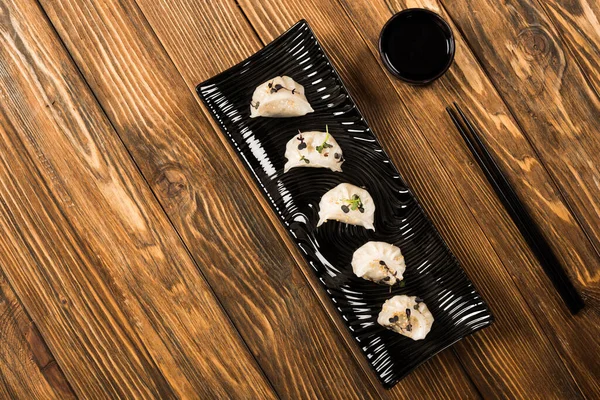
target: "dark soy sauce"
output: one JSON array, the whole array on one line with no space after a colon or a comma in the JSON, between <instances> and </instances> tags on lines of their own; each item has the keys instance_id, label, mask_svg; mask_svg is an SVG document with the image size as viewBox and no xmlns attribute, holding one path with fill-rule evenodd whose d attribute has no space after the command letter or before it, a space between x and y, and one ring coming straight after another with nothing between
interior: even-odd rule
<instances>
[{"instance_id":1,"label":"dark soy sauce","mask_svg":"<svg viewBox=\"0 0 600 400\"><path fill-rule=\"evenodd\" d=\"M380 50L385 62L390 70L402 79L415 83L426 83L438 77L447 69L453 58L454 44L451 32L447 24L436 14L425 10L413 9L400 13L387 24L382 33L380 45Z\"/></svg>"}]
</instances>

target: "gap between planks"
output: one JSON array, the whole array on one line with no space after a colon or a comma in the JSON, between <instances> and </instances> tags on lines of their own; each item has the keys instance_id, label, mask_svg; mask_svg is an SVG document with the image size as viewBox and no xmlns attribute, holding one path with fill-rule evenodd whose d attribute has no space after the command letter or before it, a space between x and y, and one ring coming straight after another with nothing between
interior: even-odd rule
<instances>
[{"instance_id":1,"label":"gap between planks","mask_svg":"<svg viewBox=\"0 0 600 400\"><path fill-rule=\"evenodd\" d=\"M289 241L286 232L281 238L280 226L280 222L272 217L272 210L267 202L263 200L263 195L257 187L253 179L246 180L251 190L258 199L267 220L275 230L279 233L278 237L295 262L294 267L299 270L307 283L313 290L319 302L335 328L337 333L341 336L349 352L356 361L362 371L367 377L374 390L381 396L384 391L361 352L355 349L356 345L349 335L337 316L333 314L338 312L329 303L330 299L325 297L321 285L308 277L302 267L298 264L305 261L289 248L294 245L285 242ZM213 128L224 145L238 170L241 174L246 174L246 171L219 128L194 91L190 90L194 98L199 105L202 112ZM180 75L182 80L185 82L185 78L177 65L173 60L166 46L165 46L136 0L133 1L140 13L146 20L148 27L171 61L174 67ZM264 46L266 44L260 37L237 0L234 0L237 7L252 30L257 40ZM261 370L273 388L272 382L267 378L262 367L259 362ZM167 216L171 224L171 220L163 207L163 211ZM178 230L176 229L178 236L181 237ZM189 251L186 244L186 250ZM136 162L136 167L139 167Z\"/></svg>"},{"instance_id":2,"label":"gap between planks","mask_svg":"<svg viewBox=\"0 0 600 400\"><path fill-rule=\"evenodd\" d=\"M253 29L255 28L251 25L249 26L252 26L252 30ZM294 256L296 255L292 253L293 257ZM261 40L263 43L264 45L264 41ZM317 293L320 294L320 292ZM488 241L489 243L489 238ZM309 281L310 283L310 280Z\"/></svg>"},{"instance_id":3,"label":"gap between planks","mask_svg":"<svg viewBox=\"0 0 600 400\"><path fill-rule=\"evenodd\" d=\"M198 100L194 95L193 97L195 102L198 102ZM253 185L249 185L249 188L252 188ZM221 137L221 135L218 135L218 137ZM159 42L160 44L160 41ZM138 166L139 168L139 165Z\"/></svg>"},{"instance_id":4,"label":"gap between planks","mask_svg":"<svg viewBox=\"0 0 600 400\"><path fill-rule=\"evenodd\" d=\"M268 220L279 234L278 238L296 263L296 267L312 289L326 313L352 355L368 377L378 393L385 395L386 391L381 386L366 359L355 343L348 330L342 321L330 298L326 295L321 283L317 281L311 271L307 271L299 265L305 264L305 260L296 248L296 246L291 240L278 219L274 217L272 210L267 202L263 200L263 196L253 179L250 179L250 188L258 199ZM239 172L245 175L246 171L219 128L194 91L190 90L210 123L232 158ZM252 23L238 0L233 1L254 34L257 41L263 46L268 44L260 35ZM463 364L458 358L456 352L452 350L449 354L458 359L458 363L472 388L482 397L480 391L474 384L473 379L466 371ZM150 28L168 56L172 61L172 57L167 48L163 43L136 0L134 1L148 22ZM184 76L175 62L175 67L182 77Z\"/></svg>"},{"instance_id":5,"label":"gap between planks","mask_svg":"<svg viewBox=\"0 0 600 400\"><path fill-rule=\"evenodd\" d=\"M268 382L273 393L279 398L281 398L271 382L268 378L261 364L243 339L237 327L224 307L221 300L216 294L214 289L192 255L187 244L183 239L179 231L174 225L169 215L152 187L135 159L119 134L117 129L100 102L85 76L71 54L59 33L49 17L45 9L39 0L35 0L63 50L68 56L69 60L76 70L80 79L91 94L97 106L105 117L119 141L122 147L126 152L129 159L135 167L138 174L152 195L153 200L159 207L184 249L186 255L191 261L197 271L206 284L209 290L229 324L234 327L236 335L258 367L265 381ZM140 8L140 13L144 15ZM165 377L161 370L161 375ZM149 27L151 25L147 22ZM143 344L144 348L147 346ZM153 34L156 36L153 30Z\"/></svg>"},{"instance_id":6,"label":"gap between planks","mask_svg":"<svg viewBox=\"0 0 600 400\"><path fill-rule=\"evenodd\" d=\"M489 77L488 71L484 68L476 54L458 24L447 11L442 0L438 0L440 5L453 25L458 29L466 46L474 56L478 64L479 69L485 74L486 78L496 91L497 95L507 109L520 130L534 152L537 158L541 161L538 153L536 149L532 144L519 122L516 118L512 109L507 103L504 98L497 89L496 85ZM500 261L503 267L511 278L524 299L528 296L523 292L521 286L514 281L514 277L510 270L506 265L504 260L483 229L480 222L471 209L467 207L473 218L480 227L492 249ZM573 211L564 197L561 190L556 184L554 178L549 172L543 162L540 162L553 184L564 204L568 205L570 213L574 216L575 220L579 222L577 215ZM573 373L554 345L551 348L570 374L581 393L583 396L583 391ZM538 326L542 327L541 322L529 303L525 302L526 307L529 311ZM450 179L462 200L466 205L466 200L463 196L462 192L452 179ZM431 149L439 160L440 158L434 147L430 144ZM390 13L394 14L395 12L386 1ZM550 340L548 333L541 329L544 335ZM349 17L346 7L338 0L346 12ZM357 30L361 35L365 39L358 27ZM425 140L430 143L429 139L425 136ZM580 224L583 232L587 233ZM409 107L409 113L413 114ZM460 360L458 353L456 357ZM549 340L550 344L553 341Z\"/></svg>"},{"instance_id":7,"label":"gap between planks","mask_svg":"<svg viewBox=\"0 0 600 400\"><path fill-rule=\"evenodd\" d=\"M500 98L503 104L509 112L513 120L533 151L547 175L551 181L561 200L567 207L569 211L592 246L598 254L598 250L591 240L587 231L581 224L578 214L575 213L570 204L564 196L562 189L558 186L554 176L550 172L540 157L538 151L529 138L515 114L513 109L504 98L498 89L494 81L490 79L489 73L483 65L457 21L450 14L443 3L444 0L438 0L440 5L450 21L458 30L465 44L468 48L475 59L480 70L484 73L487 80L496 92L498 98ZM553 344L552 349L570 375L581 394L585 397L583 389L567 362L561 355L558 349ZM538 317L527 301L526 305L537 324L541 327L543 326ZM513 280L513 276L494 246L492 246L494 251ZM521 286L515 282L517 289L525 299L527 294L523 292ZM542 329L543 334L548 338L550 343L553 343L546 331ZM395 11L386 3L391 13ZM475 221L480 224L474 213L473 215ZM459 194L463 197L459 190Z\"/></svg>"},{"instance_id":8,"label":"gap between planks","mask_svg":"<svg viewBox=\"0 0 600 400\"><path fill-rule=\"evenodd\" d=\"M541 328L540 325L536 319L532 320L534 325L536 325L538 328L539 329ZM505 271L506 273L507 271L506 264L504 263L502 263L503 267ZM486 234L486 239L489 245L490 244L491 244L489 237L488 238ZM543 336L547 336L546 337L548 336L544 334ZM269 33L272 34L272 32ZM510 277L510 272L509 275ZM553 347L555 346L550 346ZM541 331L543 331L542 329ZM463 200L464 202L464 199ZM471 212L472 214L472 211ZM511 280L512 282L512 279Z\"/></svg>"},{"instance_id":9,"label":"gap between planks","mask_svg":"<svg viewBox=\"0 0 600 400\"><path fill-rule=\"evenodd\" d=\"M306 262L302 256L295 249L296 245L289 240L287 232L279 232L281 228L279 220L272 218L272 208L264 201L260 201L261 205L273 227L280 234L279 238L286 249L292 257L305 280L313 290L320 303L347 347L375 389L381 395L383 391L377 379L374 375L370 366L364 356L360 351L355 349L356 344L344 324L340 321L340 317L329 297L324 294L324 290L321 284L312 276L308 276L300 265ZM262 39L241 5L238 0L234 0L237 7L254 34L256 39L264 46L268 44ZM223 135L220 130L215 124L208 112L205 111L205 107L201 107L213 127L221 139ZM468 378L472 386L481 398L481 394L475 385L472 378L465 370L463 365L459 360L459 364ZM257 185L252 181L252 191L262 200L263 194L256 188L253 188ZM237 154L230 154L235 160L235 164L238 165ZM151 24L150 25L152 31L155 35L162 45ZM225 146L230 147L229 143L224 140ZM165 46L163 45L164 50L169 54ZM176 64L177 71L181 73ZM451 352L458 358L455 352Z\"/></svg>"},{"instance_id":10,"label":"gap between planks","mask_svg":"<svg viewBox=\"0 0 600 400\"><path fill-rule=\"evenodd\" d=\"M484 66L480 58L469 41L468 37L458 23L452 16L444 4L444 0L437 0L447 16L458 30L465 44L470 50L478 65L480 70L485 74L487 80L494 89L497 95L501 100L515 123L532 150L540 164L549 178L560 199L576 222L579 227L596 253L597 257L600 258L600 251L592 239L589 232L582 223L580 215L576 213L572 205L565 196L563 188L559 185L555 176L551 173L536 147L531 140L521 122L517 117L514 109L501 93L496 83L492 80L488 71ZM577 57L571 57L575 59L577 67L581 72L588 83L590 83L586 73L582 69ZM551 22L552 18L547 13L544 7L540 7L547 16ZM592 84L590 86L598 96L598 94ZM569 45L567 44L568 51L572 53ZM394 12L390 7L390 12ZM577 290L581 293L581 288Z\"/></svg>"},{"instance_id":11,"label":"gap between planks","mask_svg":"<svg viewBox=\"0 0 600 400\"><path fill-rule=\"evenodd\" d=\"M449 173L443 165L440 157L435 148L431 143L428 137L424 134L424 139L428 144L436 158L439 160L446 173L450 178L449 180L455 188L461 199L466 205L466 200L463 195L459 187L452 178L452 174ZM471 382L473 386L479 395L483 398L483 395L472 376L470 375L461 358L458 352L453 348L452 351L455 355L458 360L461 367ZM354 21L354 20L344 4L341 0L336 0L344 11L348 19L352 21L355 31L359 34L362 40L368 45L367 39L359 28ZM497 257L508 275L512 276L509 269L506 267L505 262L496 249L493 245L488 236L483 229L480 230L484 232L484 236ZM551 347L558 359L560 359L566 370L572 375L572 373L554 346ZM537 325L541 328L542 326L539 321L535 314L528 303L525 304L530 313L533 317ZM480 228L481 228L481 224L476 216L469 207L465 207L472 216ZM478 57L479 68L484 72L488 80L489 80L488 74L479 61ZM406 108L414 121L418 121L409 107ZM392 80L393 79L387 71L384 72L390 82L392 82L391 85L394 86ZM472 53L473 50L470 44L465 37L465 44ZM386 5L392 15L396 13L395 12L386 1ZM456 27L460 30L460 29L456 23L451 17L448 13L448 17ZM572 377L575 383L582 394L581 389L576 380ZM525 299L525 294L519 288L519 291ZM542 328L541 330L545 336L549 336ZM506 106L506 104L503 97L501 95L497 95L502 99ZM375 58L378 58L372 53L370 54ZM253 30L256 32L255 28L251 25ZM512 110L507 107L510 111L512 116ZM239 0L235 0L237 5ZM442 0L439 0L441 5ZM244 15L247 19L245 12ZM519 129L521 129L519 124ZM490 81L493 84L494 83ZM537 157L537 151L536 154Z\"/></svg>"},{"instance_id":12,"label":"gap between planks","mask_svg":"<svg viewBox=\"0 0 600 400\"><path fill-rule=\"evenodd\" d=\"M562 187L562 197L567 198L564 212L575 211L573 223L582 227L586 238L581 238L593 253L593 261L588 258L583 265L573 265L573 275L586 298L588 305L598 306L599 295L597 266L599 245L598 236L598 207L596 203L598 192L596 156L600 150L600 144L595 136L589 133L596 131L600 111L596 91L591 87L585 73L571 58L577 59L585 50L574 45L570 48L561 39L560 32L535 2L507 1L506 6L496 9L486 3L481 4L479 13L465 0L445 0L446 9L453 13L454 20L461 20L462 35L470 35L471 43L480 64L487 65L488 80L496 83L496 91L501 92L513 115L519 118L519 126L526 127L529 141L537 145L536 152L544 157L546 169L551 172L556 186ZM509 36L498 35L499 46L495 49L490 46L490 39L496 36L496 29L506 30ZM597 16L585 14L579 21L583 30L590 27L590 20ZM573 1L566 5L565 11L581 6L586 5L586 1ZM587 40L576 24L571 24L574 28L575 40ZM492 15L502 15L488 24L480 23ZM550 233L556 242L559 232L555 231ZM546 3L558 5L565 2L555 1ZM593 40L598 34L594 32L588 39ZM589 76L594 77L594 64Z\"/></svg>"},{"instance_id":13,"label":"gap between planks","mask_svg":"<svg viewBox=\"0 0 600 400\"><path fill-rule=\"evenodd\" d=\"M46 47L42 50L49 49L54 50L58 55L60 61L67 60L63 65L67 65L69 61L69 53L61 44L60 38L58 35L49 39L51 42L50 46L46 43ZM43 29L45 31L47 30L52 37L52 24L48 22L47 14L45 17L44 14L44 10L40 7L36 8L37 4L33 1L31 9L35 9L35 15L36 21ZM75 239L78 243L80 241L80 237L73 225L73 221L69 218L64 209L53 203L54 202L60 202L60 199L56 199L55 197L51 197L46 203L50 203L51 206L56 205L60 216L64 218L67 229L72 229L74 233ZM85 104L91 108L87 110L91 113L86 115L93 115L97 117L106 117L104 111L99 104L94 104L95 100L93 98L94 92L89 92L89 97L85 98L90 102ZM79 75L75 65L68 65L74 69L68 68L69 77L72 77L74 82L78 84L80 88L86 89L86 81ZM43 171L39 170L40 166L33 163L32 169L37 176L39 171L39 179L42 185L47 185L46 177ZM116 153L121 157L125 164L120 164L129 167L128 162L132 161L128 159L127 153L121 153L120 151L118 139L115 139L116 147ZM220 323L227 328L228 333L231 333L234 340L237 340L236 333L232 332L233 325L227 325L227 317L224 317ZM126 168L126 173L132 173L134 180L126 182L132 186L135 184L137 186L138 182L135 178L135 167L131 166L131 168ZM142 344L138 347L140 354L149 353L148 350L149 346ZM23 247L28 248L27 240L21 237L21 233L17 226L15 226L16 235L26 243ZM216 304L213 310L219 318L223 317L222 312ZM166 382L168 381L160 369L156 368L160 372L154 376L158 379L162 378ZM156 362L152 357L147 354L150 361L148 365L156 367ZM140 343L144 343L139 339L140 334L136 331L131 335L137 337ZM253 360L249 359L248 360L252 367L256 367L258 370L258 365L255 364ZM25 140L21 137L17 137L15 141L17 141L25 147L22 141ZM164 231L168 232L169 226L166 222L161 228L164 228ZM151 205L152 201L151 195L148 194L148 197L144 198L144 201L148 200ZM174 237L171 243L172 245L174 241L177 245L182 245L182 243L177 243L178 239ZM214 297L210 298L210 292L207 292L207 299L214 301ZM139 185L143 190L144 181L140 180ZM110 125L108 125L109 121L101 121L108 123L105 127L110 131ZM46 186L47 192L51 193L52 192L51 188ZM160 218L160 214L152 214L153 217ZM158 208L157 208L158 207L149 209L155 213ZM185 260L185 255L181 255L181 260ZM165 388L171 388L171 386L166 383ZM5 204L0 197L0 201L6 207L6 202ZM260 374L253 377L256 378L262 377ZM6 209L8 215L10 216L11 212ZM108 137L112 132L106 132ZM266 389L264 393L271 393ZM13 221L12 225L17 224ZM186 260L184 261L188 262L191 260ZM56 343L60 343L57 339ZM260 379L262 383L264 379ZM27 152L26 155L30 155ZM206 289L203 286L202 289ZM97 109L93 107L98 107Z\"/></svg>"},{"instance_id":14,"label":"gap between planks","mask_svg":"<svg viewBox=\"0 0 600 400\"><path fill-rule=\"evenodd\" d=\"M501 100L503 104L507 109L514 120L518 121L515 116L512 109L508 107L507 102L497 89L496 85L489 77L488 71L484 68L479 59L474 52L473 49L457 23L447 11L442 3L442 0L438 0L442 9L446 14L446 16L461 34L465 45L475 58L479 69L485 74L486 78L496 92L497 97ZM573 370L569 366L556 347L553 344L552 349L558 359L560 359L566 370L568 371L580 392L583 394L583 390L575 376ZM489 242L492 249L501 262L503 267L511 277L514 283L514 277L510 270L496 248L492 243L486 233L486 240ZM363 32L356 24L349 11L342 1L338 0L350 20L352 20L356 31L360 34L364 41L368 42L368 39ZM539 318L527 302L527 308L538 326L542 327ZM546 174L551 180L555 188L557 188L553 176L548 171L545 165L540 162L544 167ZM436 151L434 146L430 144L430 139L426 136L424 137L429 144L437 158L440 159L440 157ZM451 179L459 194L463 202L467 202L458 186L455 184L453 179ZM397 11L393 9L387 0L385 3L391 15L395 14ZM471 209L467 207L472 215L477 224L481 227L481 223ZM526 292L524 294L520 285L516 285L519 289L519 291L524 298L526 298ZM560 191L559 190L560 198L564 203L568 204ZM526 135L522 135L526 137L531 148L535 151L535 147L530 142ZM570 213L579 221L573 210L569 207ZM579 228L588 236L583 227L579 224ZM549 335L543 328L542 331L548 339ZM520 131L524 132L520 124L517 123ZM409 112L413 117L416 120L410 108L408 108ZM390 81L393 79L386 73ZM535 153L539 160L537 150ZM457 354L458 360L462 362ZM483 233L486 230L481 229ZM376 54L372 55L377 58Z\"/></svg>"}]
</instances>

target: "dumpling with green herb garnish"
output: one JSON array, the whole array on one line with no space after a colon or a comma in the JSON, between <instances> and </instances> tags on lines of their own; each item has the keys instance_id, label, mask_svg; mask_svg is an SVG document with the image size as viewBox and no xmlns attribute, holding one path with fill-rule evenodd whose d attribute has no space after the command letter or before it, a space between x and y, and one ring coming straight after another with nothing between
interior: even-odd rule
<instances>
[{"instance_id":1,"label":"dumpling with green herb garnish","mask_svg":"<svg viewBox=\"0 0 600 400\"><path fill-rule=\"evenodd\" d=\"M404 272L406 268L403 255L398 247L386 242L369 241L354 252L351 263L354 272L357 276L370 281L391 286L398 282L402 281Z\"/></svg>"},{"instance_id":2,"label":"dumpling with green herb garnish","mask_svg":"<svg viewBox=\"0 0 600 400\"><path fill-rule=\"evenodd\" d=\"M334 138L326 127L326 132L315 131L301 132L288 141L286 148L285 157L287 161L284 168L284 172L296 167L327 168L335 172L342 172L341 165L344 161L342 150Z\"/></svg>"},{"instance_id":3,"label":"dumpling with green herb garnish","mask_svg":"<svg viewBox=\"0 0 600 400\"><path fill-rule=\"evenodd\" d=\"M319 205L319 219L317 227L329 220L335 220L349 224L361 226L375 231L374 222L375 205L371 196L367 190L348 183L342 183L327 192L321 199Z\"/></svg>"},{"instance_id":4,"label":"dumpling with green herb garnish","mask_svg":"<svg viewBox=\"0 0 600 400\"><path fill-rule=\"evenodd\" d=\"M381 325L386 328L415 340L419 340L424 339L431 329L434 318L423 300L415 296L397 295L385 301L377 321Z\"/></svg>"},{"instance_id":5,"label":"dumpling with green herb garnish","mask_svg":"<svg viewBox=\"0 0 600 400\"><path fill-rule=\"evenodd\" d=\"M305 115L314 111L308 101L304 93L304 87L296 82L291 78L287 76L278 76L259 85L254 91L250 105L250 118L261 117L292 117Z\"/></svg>"}]
</instances>

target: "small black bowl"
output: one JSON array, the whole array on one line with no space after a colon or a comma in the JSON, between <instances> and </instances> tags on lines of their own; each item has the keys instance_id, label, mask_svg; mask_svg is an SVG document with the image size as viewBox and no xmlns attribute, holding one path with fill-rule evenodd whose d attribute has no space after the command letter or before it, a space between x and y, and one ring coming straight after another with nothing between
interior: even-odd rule
<instances>
[{"instance_id":1,"label":"small black bowl","mask_svg":"<svg viewBox=\"0 0 600 400\"><path fill-rule=\"evenodd\" d=\"M379 37L379 49L384 65L396 77L408 83L418 85L425 85L437 79L445 73L453 62L455 50L455 43L452 31L448 23L436 13L429 10L418 8L410 8L393 15L384 26Z\"/></svg>"}]
</instances>

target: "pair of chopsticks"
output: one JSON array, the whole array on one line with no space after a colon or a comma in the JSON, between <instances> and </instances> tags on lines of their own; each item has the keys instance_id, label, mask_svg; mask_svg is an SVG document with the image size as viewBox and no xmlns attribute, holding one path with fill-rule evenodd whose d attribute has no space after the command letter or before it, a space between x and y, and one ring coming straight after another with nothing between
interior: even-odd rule
<instances>
[{"instance_id":1,"label":"pair of chopsticks","mask_svg":"<svg viewBox=\"0 0 600 400\"><path fill-rule=\"evenodd\" d=\"M569 279L556 256L548 244L531 216L527 211L504 175L481 140L479 135L474 127L457 104L454 102L454 109L449 105L446 110L472 153L474 157L501 201L551 281L572 314L575 314L584 307L584 302Z\"/></svg>"}]
</instances>

